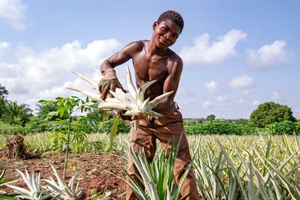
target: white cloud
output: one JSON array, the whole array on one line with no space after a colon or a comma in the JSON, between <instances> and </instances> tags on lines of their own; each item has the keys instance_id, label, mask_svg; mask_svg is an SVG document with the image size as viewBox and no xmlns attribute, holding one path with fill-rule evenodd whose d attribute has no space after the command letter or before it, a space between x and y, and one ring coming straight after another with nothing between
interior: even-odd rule
<instances>
[{"instance_id":1,"label":"white cloud","mask_svg":"<svg viewBox=\"0 0 300 200\"><path fill-rule=\"evenodd\" d=\"M212 107L212 103L209 101L205 101L202 105L203 108L211 108Z\"/></svg>"},{"instance_id":2,"label":"white cloud","mask_svg":"<svg viewBox=\"0 0 300 200\"><path fill-rule=\"evenodd\" d=\"M51 49L47 49L41 52L35 52L32 50L25 47L20 48L18 54L19 62L18 64L24 68L22 75L28 80L27 84L31 84L35 89L40 89L45 87L45 85L52 86L63 83L67 79L71 77L75 77L70 71L81 71L87 69L91 70L87 73L92 73L94 68L99 68L100 62L105 58L102 56L109 56L106 54L119 45L119 44L116 40L112 40L94 41L92 43L88 44L86 48L82 47L79 41L76 40L71 43L67 43L59 48L57 47Z\"/></svg>"},{"instance_id":3,"label":"white cloud","mask_svg":"<svg viewBox=\"0 0 300 200\"><path fill-rule=\"evenodd\" d=\"M252 103L253 106L258 107L256 106L260 105L260 101L256 100L255 99Z\"/></svg>"},{"instance_id":4,"label":"white cloud","mask_svg":"<svg viewBox=\"0 0 300 200\"><path fill-rule=\"evenodd\" d=\"M0 56L5 54L8 49L9 49L10 45L9 43L5 42L0 42Z\"/></svg>"},{"instance_id":5,"label":"white cloud","mask_svg":"<svg viewBox=\"0 0 300 200\"><path fill-rule=\"evenodd\" d=\"M210 37L208 34L204 34L195 39L193 46L184 46L180 52L180 56L183 58L185 65L194 65L205 66L212 65L223 62L228 58L236 54L235 47L239 41L246 38L247 34L235 29L230 31L225 35L218 38L218 41L214 42L210 42Z\"/></svg>"},{"instance_id":6,"label":"white cloud","mask_svg":"<svg viewBox=\"0 0 300 200\"><path fill-rule=\"evenodd\" d=\"M0 21L4 21L14 28L16 29L23 30L27 28L25 13L27 9L27 5L26 7L20 0L15 0L11 1L9 0L7 1L0 1Z\"/></svg>"},{"instance_id":7,"label":"white cloud","mask_svg":"<svg viewBox=\"0 0 300 200\"><path fill-rule=\"evenodd\" d=\"M250 49L246 50L247 57L246 60L246 64L249 68L256 69L261 69L270 68L276 66L280 65L278 64L286 63L291 60L293 55L289 52L284 49L286 42L284 41L277 41L277 40L270 45L265 45L260 48L260 49L256 50Z\"/></svg>"},{"instance_id":8,"label":"white cloud","mask_svg":"<svg viewBox=\"0 0 300 200\"><path fill-rule=\"evenodd\" d=\"M29 103L36 102L29 107L34 107L39 99L53 99L58 96L63 96L65 97L78 94L73 91L64 89L67 86L77 87L88 86L86 82L78 78L71 71L75 71L92 78L97 77L94 69L99 69L101 63L106 58L111 55L116 48L119 47L120 43L113 39L108 40L94 41L84 47L78 41L74 41L55 48L46 49L41 52L37 52L27 47L20 47L18 50L16 63L10 64L0 63L1 72L0 81L1 85L4 85L9 92L9 99L18 101L18 103Z\"/></svg>"},{"instance_id":9,"label":"white cloud","mask_svg":"<svg viewBox=\"0 0 300 200\"><path fill-rule=\"evenodd\" d=\"M271 99L274 101L281 101L282 99L281 95L276 91L273 91L272 94Z\"/></svg>"},{"instance_id":10,"label":"white cloud","mask_svg":"<svg viewBox=\"0 0 300 200\"><path fill-rule=\"evenodd\" d=\"M209 92L215 94L213 93L218 93L219 91L218 86L217 88L218 82L217 81L213 81L212 79L212 81L205 83L205 87Z\"/></svg>"},{"instance_id":11,"label":"white cloud","mask_svg":"<svg viewBox=\"0 0 300 200\"><path fill-rule=\"evenodd\" d=\"M231 101L227 98L229 97L223 96L219 96L217 99L217 100L220 104L221 105L226 105Z\"/></svg>"},{"instance_id":12,"label":"white cloud","mask_svg":"<svg viewBox=\"0 0 300 200\"><path fill-rule=\"evenodd\" d=\"M256 90L253 88L247 88L243 90L243 95L246 96L254 92Z\"/></svg>"},{"instance_id":13,"label":"white cloud","mask_svg":"<svg viewBox=\"0 0 300 200\"><path fill-rule=\"evenodd\" d=\"M229 86L232 88L248 88L253 86L253 79L249 76L245 74L243 75L242 75L233 79L229 82Z\"/></svg>"},{"instance_id":14,"label":"white cloud","mask_svg":"<svg viewBox=\"0 0 300 200\"><path fill-rule=\"evenodd\" d=\"M238 100L239 105L240 104L244 103L244 98L243 100L242 98Z\"/></svg>"},{"instance_id":15,"label":"white cloud","mask_svg":"<svg viewBox=\"0 0 300 200\"><path fill-rule=\"evenodd\" d=\"M3 78L13 78L17 76L18 70L18 66L13 64L0 63L1 75L0 77Z\"/></svg>"}]
</instances>

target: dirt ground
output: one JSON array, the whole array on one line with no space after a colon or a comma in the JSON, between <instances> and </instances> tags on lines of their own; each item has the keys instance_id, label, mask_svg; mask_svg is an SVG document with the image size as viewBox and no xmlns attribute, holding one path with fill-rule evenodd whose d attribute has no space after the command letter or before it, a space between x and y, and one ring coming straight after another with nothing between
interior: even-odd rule
<instances>
[{"instance_id":1,"label":"dirt ground","mask_svg":"<svg viewBox=\"0 0 300 200\"><path fill-rule=\"evenodd\" d=\"M126 177L122 169L126 169L126 160L121 155L107 154L100 154L100 155L88 153L80 154L71 154L69 156L69 163L66 178L66 182L76 173L78 173L77 183L78 181L80 188L85 188L85 198L83 199L124 199L125 195L126 184L123 179ZM31 175L33 171L36 173L40 173L42 179L49 179L49 176L56 179L50 166L51 163L57 170L62 177L63 173L65 154L60 153L56 153L52 155L47 155L40 158L12 159L7 158L0 153L0 175L5 166L7 168L4 179L13 178L21 178L19 174L16 170L17 169L24 172L26 168ZM27 186L22 180L13 185L22 186ZM0 189L10 193L14 191L5 187L0 187ZM92 198L91 193L95 194Z\"/></svg>"}]
</instances>

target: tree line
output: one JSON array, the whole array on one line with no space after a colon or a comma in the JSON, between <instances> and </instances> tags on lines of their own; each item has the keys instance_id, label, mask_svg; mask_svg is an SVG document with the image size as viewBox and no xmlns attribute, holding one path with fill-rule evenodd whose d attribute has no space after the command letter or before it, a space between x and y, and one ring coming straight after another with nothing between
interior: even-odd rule
<instances>
[{"instance_id":1,"label":"tree line","mask_svg":"<svg viewBox=\"0 0 300 200\"><path fill-rule=\"evenodd\" d=\"M53 131L60 130L83 131L88 133L97 131L108 132L112 126L114 120L114 116L107 116L106 113L100 110L83 108L87 114L84 116L72 116L75 109L82 108L82 105L90 101L87 97L84 101L75 96L64 98L58 97L54 100L40 100L37 104L37 113L34 117L33 112L27 104L18 104L17 101L12 101L8 100L9 91L5 87L0 84L0 124L4 125L5 124L22 127L26 127L25 132L40 131ZM274 131L279 127L283 126L279 124L290 123L289 127L294 127L297 120L293 115L292 109L286 105L281 105L274 102L265 102L252 112L249 119L240 119L234 120L226 119L216 119L214 114L209 115L205 118L197 119L184 119L187 132L198 132L192 126L196 124L201 125L207 125L220 127L220 129L234 132L240 130L240 128L228 128L226 123L233 124L238 124L243 126L247 126L251 127L243 132L251 130L254 128L267 128ZM118 132L128 132L130 128L130 124L120 120L118 128ZM203 127L198 129L203 131L205 127Z\"/></svg>"}]
</instances>

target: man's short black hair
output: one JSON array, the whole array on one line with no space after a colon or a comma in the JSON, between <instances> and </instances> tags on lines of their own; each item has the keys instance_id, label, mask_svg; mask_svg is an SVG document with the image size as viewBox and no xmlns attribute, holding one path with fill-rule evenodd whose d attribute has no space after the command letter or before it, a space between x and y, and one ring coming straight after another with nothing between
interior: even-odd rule
<instances>
[{"instance_id":1,"label":"man's short black hair","mask_svg":"<svg viewBox=\"0 0 300 200\"><path fill-rule=\"evenodd\" d=\"M168 10L168 11L163 12L159 17L157 21L158 24L168 19L172 21L181 28L181 32L183 29L184 25L184 21L181 15L177 12L172 10Z\"/></svg>"}]
</instances>

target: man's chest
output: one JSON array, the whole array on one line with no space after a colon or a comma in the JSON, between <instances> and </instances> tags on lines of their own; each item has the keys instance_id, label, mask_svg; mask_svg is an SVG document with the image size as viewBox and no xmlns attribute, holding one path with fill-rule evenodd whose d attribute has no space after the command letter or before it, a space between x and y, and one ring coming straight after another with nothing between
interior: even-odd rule
<instances>
[{"instance_id":1,"label":"man's chest","mask_svg":"<svg viewBox=\"0 0 300 200\"><path fill-rule=\"evenodd\" d=\"M168 69L168 63L166 59L159 57L154 57L140 56L133 59L133 62L136 74L138 77L145 81L156 80L160 80L164 79L167 75L169 70Z\"/></svg>"}]
</instances>

